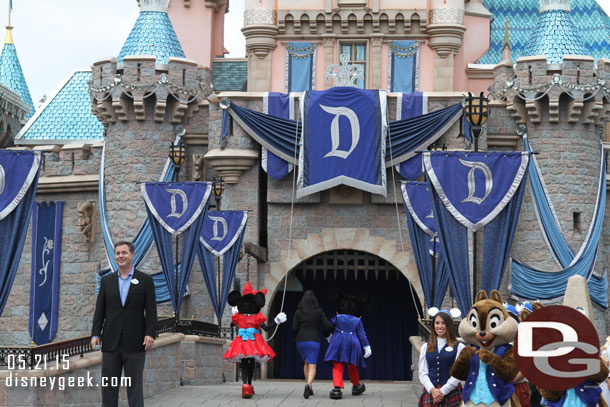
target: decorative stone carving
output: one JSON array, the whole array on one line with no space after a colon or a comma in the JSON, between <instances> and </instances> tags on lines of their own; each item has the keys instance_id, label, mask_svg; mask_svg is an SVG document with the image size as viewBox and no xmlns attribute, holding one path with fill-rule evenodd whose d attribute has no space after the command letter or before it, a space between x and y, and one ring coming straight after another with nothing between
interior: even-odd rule
<instances>
[{"instance_id":1,"label":"decorative stone carving","mask_svg":"<svg viewBox=\"0 0 610 407\"><path fill-rule=\"evenodd\" d=\"M264 24L275 25L276 21L276 14L275 10L262 8L258 8L256 9L248 9L244 11L244 26L253 25Z\"/></svg>"},{"instance_id":2,"label":"decorative stone carving","mask_svg":"<svg viewBox=\"0 0 610 407\"><path fill-rule=\"evenodd\" d=\"M340 55L340 64L331 64L326 69L326 75L325 79L331 79L335 81L334 87L335 86L355 87L358 79L364 80L364 70L362 65L354 64L349 64L350 55L344 53Z\"/></svg>"},{"instance_id":3,"label":"decorative stone carving","mask_svg":"<svg viewBox=\"0 0 610 407\"><path fill-rule=\"evenodd\" d=\"M84 237L84 242L90 243L94 241L94 223L93 218L95 210L95 204L92 200L78 203L77 208L79 215L78 223L79 227L79 231Z\"/></svg>"},{"instance_id":4,"label":"decorative stone carving","mask_svg":"<svg viewBox=\"0 0 610 407\"><path fill-rule=\"evenodd\" d=\"M194 154L193 157L193 177L194 181L203 181L205 178L204 155L202 154Z\"/></svg>"},{"instance_id":5,"label":"decorative stone carving","mask_svg":"<svg viewBox=\"0 0 610 407\"><path fill-rule=\"evenodd\" d=\"M231 184L239 183L239 180L241 173L250 169L254 165L258 158L258 153L259 152L247 149L240 149L229 148L225 149L214 149L207 152L204 157L205 159L223 178L226 183Z\"/></svg>"},{"instance_id":6,"label":"decorative stone carving","mask_svg":"<svg viewBox=\"0 0 610 407\"><path fill-rule=\"evenodd\" d=\"M430 15L430 24L439 24L443 23L464 24L464 10L457 8L441 8L437 9L430 10L429 17Z\"/></svg>"}]
</instances>

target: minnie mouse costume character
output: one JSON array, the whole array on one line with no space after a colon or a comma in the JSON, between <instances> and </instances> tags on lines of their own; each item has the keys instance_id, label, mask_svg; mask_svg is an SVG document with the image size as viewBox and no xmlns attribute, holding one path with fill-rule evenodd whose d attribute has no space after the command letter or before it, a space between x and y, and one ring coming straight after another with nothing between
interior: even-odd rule
<instances>
[{"instance_id":1,"label":"minnie mouse costume character","mask_svg":"<svg viewBox=\"0 0 610 407\"><path fill-rule=\"evenodd\" d=\"M255 394L252 384L255 362L266 362L274 358L275 354L261 335L261 328L267 331L286 321L286 316L282 311L275 317L273 322L267 325L266 318L260 311L265 304L265 295L268 290L254 290L251 284L247 282L244 287L243 296L237 291L232 291L228 297L228 304L232 306L232 320L231 327L238 325L238 334L231 344L223 357L232 362L241 364L242 385L242 398L250 398Z\"/></svg>"},{"instance_id":2,"label":"minnie mouse costume character","mask_svg":"<svg viewBox=\"0 0 610 407\"><path fill-rule=\"evenodd\" d=\"M352 396L361 395L366 389L365 385L359 381L358 362L365 366L364 359L370 357L372 353L361 319L362 311L371 307L373 299L370 295L365 294L359 298L349 295L345 295L340 289L333 289L330 294L332 302L337 305L337 315L331 319L330 323L334 328L324 360L333 364L333 383L334 387L330 394L330 399L342 399L344 363L348 363L348 373L352 386Z\"/></svg>"}]
</instances>

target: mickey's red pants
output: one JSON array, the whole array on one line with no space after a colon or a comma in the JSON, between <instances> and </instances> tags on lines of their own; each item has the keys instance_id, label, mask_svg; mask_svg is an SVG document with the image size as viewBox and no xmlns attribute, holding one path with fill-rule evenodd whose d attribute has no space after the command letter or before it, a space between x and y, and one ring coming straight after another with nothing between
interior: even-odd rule
<instances>
[{"instance_id":1,"label":"mickey's red pants","mask_svg":"<svg viewBox=\"0 0 610 407\"><path fill-rule=\"evenodd\" d=\"M333 385L336 387L344 388L343 376L344 368L344 363L333 361ZM359 386L359 374L358 370L356 366L352 364L348 364L348 375L351 382L354 387Z\"/></svg>"}]
</instances>

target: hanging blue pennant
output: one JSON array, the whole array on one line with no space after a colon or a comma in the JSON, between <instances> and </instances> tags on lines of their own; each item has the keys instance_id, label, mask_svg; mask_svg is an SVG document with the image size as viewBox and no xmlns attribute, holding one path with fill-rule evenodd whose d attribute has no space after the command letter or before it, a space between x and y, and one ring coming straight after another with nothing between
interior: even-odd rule
<instances>
[{"instance_id":1,"label":"hanging blue pennant","mask_svg":"<svg viewBox=\"0 0 610 407\"><path fill-rule=\"evenodd\" d=\"M40 163L40 154L26 151L14 151L2 150L0 156L0 221L7 216L17 207L28 190L37 175Z\"/></svg>"},{"instance_id":2,"label":"hanging blue pennant","mask_svg":"<svg viewBox=\"0 0 610 407\"><path fill-rule=\"evenodd\" d=\"M37 187L41 156L40 152L8 150L0 150L0 278L0 315L1 315L9 296L19 264L28 230L29 222Z\"/></svg>"},{"instance_id":3,"label":"hanging blue pennant","mask_svg":"<svg viewBox=\"0 0 610 407\"><path fill-rule=\"evenodd\" d=\"M180 234L192 224L201 214L208 202L211 191L211 184L196 182L188 182L184 183L143 183L141 187L143 196L147 205L148 209L159 223L170 233L174 235Z\"/></svg>"},{"instance_id":4,"label":"hanging blue pennant","mask_svg":"<svg viewBox=\"0 0 610 407\"><path fill-rule=\"evenodd\" d=\"M216 256L220 256L230 249L237 240L245 227L247 222L248 215L248 211L208 211L205 217L200 240L205 247Z\"/></svg>"},{"instance_id":5,"label":"hanging blue pennant","mask_svg":"<svg viewBox=\"0 0 610 407\"><path fill-rule=\"evenodd\" d=\"M436 234L436 221L435 221L432 209L430 193L427 184L422 182L408 182L402 183L401 187L404 203L406 208L417 224L425 233L431 236ZM431 240L432 245L433 240Z\"/></svg>"},{"instance_id":6,"label":"hanging blue pennant","mask_svg":"<svg viewBox=\"0 0 610 407\"><path fill-rule=\"evenodd\" d=\"M148 217L162 268L166 279L174 310L179 311L191 272L192 266L199 244L199 239L212 188L211 184L203 182L189 182L187 183L148 183L142 184L142 192L147 208ZM183 233L180 261L174 259L172 243L172 235ZM178 262L179 262L181 271L176 278Z\"/></svg>"},{"instance_id":7,"label":"hanging blue pennant","mask_svg":"<svg viewBox=\"0 0 610 407\"><path fill-rule=\"evenodd\" d=\"M523 152L424 152L424 163L426 172L442 203L459 223L474 231L484 226L494 219L510 201L517 190L525 174L529 160L529 153Z\"/></svg>"},{"instance_id":8,"label":"hanging blue pennant","mask_svg":"<svg viewBox=\"0 0 610 407\"><path fill-rule=\"evenodd\" d=\"M62 219L63 202L58 202L38 202L34 207L32 230L32 260L30 294L29 332L32 340L38 345L50 343L56 333L58 325L58 307L61 254Z\"/></svg>"},{"instance_id":9,"label":"hanging blue pennant","mask_svg":"<svg viewBox=\"0 0 610 407\"><path fill-rule=\"evenodd\" d=\"M376 90L364 90L346 87L337 87L322 91L307 91L300 101L303 126L300 143L297 198L298 198L343 184L373 193L386 196L385 145L387 131L386 108L386 95L384 91Z\"/></svg>"},{"instance_id":10,"label":"hanging blue pennant","mask_svg":"<svg viewBox=\"0 0 610 407\"><path fill-rule=\"evenodd\" d=\"M213 211L206 214L200 240L201 244L198 245L198 255L204 279L216 316L220 319L223 313L239 259L242 243L244 238L248 215L248 211ZM222 256L222 268L221 287L217 287L217 279L216 274L221 272L215 268L215 256Z\"/></svg>"}]
</instances>

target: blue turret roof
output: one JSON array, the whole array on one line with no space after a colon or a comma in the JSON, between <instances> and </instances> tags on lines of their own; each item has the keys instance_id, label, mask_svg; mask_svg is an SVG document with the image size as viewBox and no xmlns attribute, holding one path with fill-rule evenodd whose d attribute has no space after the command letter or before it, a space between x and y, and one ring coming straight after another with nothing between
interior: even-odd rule
<instances>
[{"instance_id":1,"label":"blue turret roof","mask_svg":"<svg viewBox=\"0 0 610 407\"><path fill-rule=\"evenodd\" d=\"M120 52L117 61L122 62L124 57L128 55L153 55L157 57L157 63L167 64L169 57L185 57L185 54L178 39L168 15L166 12L156 11L141 11L137 20Z\"/></svg>"},{"instance_id":2,"label":"blue turret roof","mask_svg":"<svg viewBox=\"0 0 610 407\"><path fill-rule=\"evenodd\" d=\"M89 94L89 82L91 78L91 70L80 70L70 74L60 87L35 114L15 138L16 144L61 144L73 142L87 142L104 141L104 131L103 126L93 114L91 110L91 102Z\"/></svg>"},{"instance_id":3,"label":"blue turret roof","mask_svg":"<svg viewBox=\"0 0 610 407\"><path fill-rule=\"evenodd\" d=\"M0 57L0 83L6 86L20 95L24 103L31 107L30 111L26 116L26 118L30 118L33 114L35 110L26 80L25 79L17 54L16 48L12 42L10 31L12 27L9 27L7 33L7 40L2 50Z\"/></svg>"},{"instance_id":4,"label":"blue turret roof","mask_svg":"<svg viewBox=\"0 0 610 407\"><path fill-rule=\"evenodd\" d=\"M496 64L502 61L502 46L504 37L506 16L508 17L511 43L511 57L513 61L524 55L526 46L536 29L539 17L539 0L483 0L483 4L492 14L490 49L476 62L484 64ZM571 0L571 16L575 29L580 35L583 45L586 50L585 55L591 56L596 60L603 57L610 58L610 18L597 3L595 0ZM548 33L547 37L554 41L567 36L560 33Z\"/></svg>"},{"instance_id":5,"label":"blue turret roof","mask_svg":"<svg viewBox=\"0 0 610 407\"><path fill-rule=\"evenodd\" d=\"M541 13L535 30L527 43L522 56L546 55L548 63L562 63L564 55L588 55L589 51L584 45L581 39L578 31L573 24L569 11L563 10L551 10Z\"/></svg>"}]
</instances>

